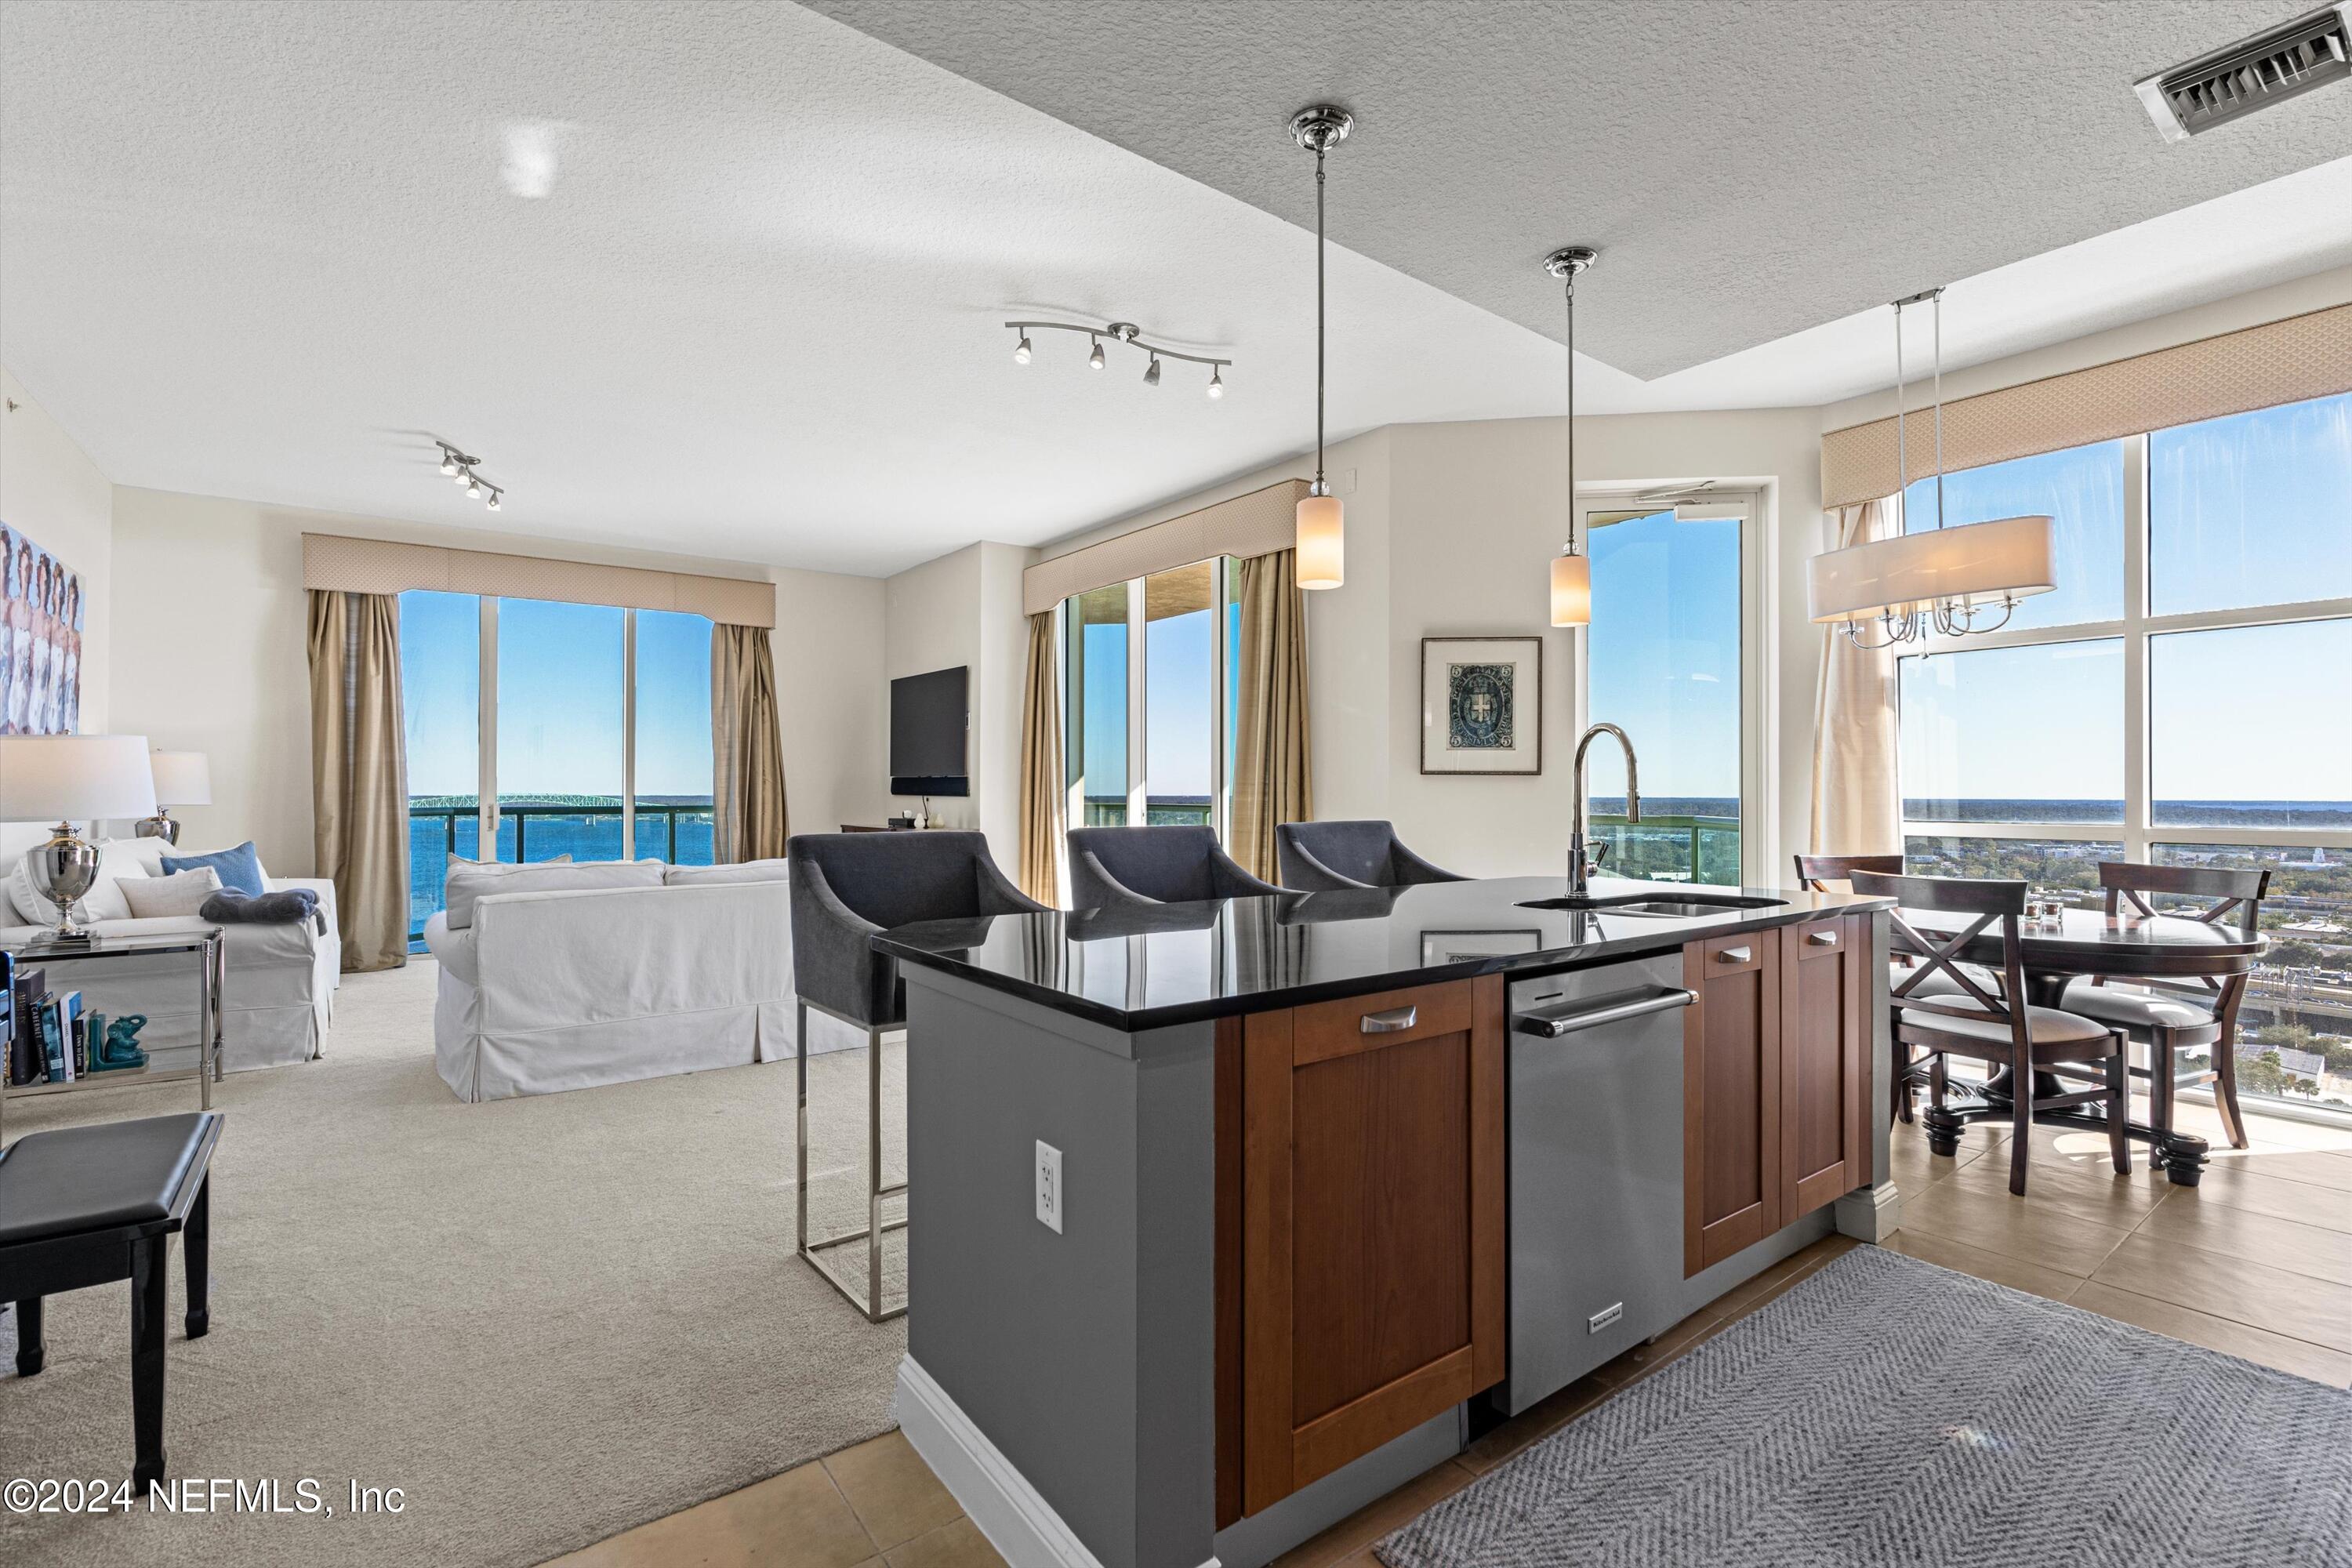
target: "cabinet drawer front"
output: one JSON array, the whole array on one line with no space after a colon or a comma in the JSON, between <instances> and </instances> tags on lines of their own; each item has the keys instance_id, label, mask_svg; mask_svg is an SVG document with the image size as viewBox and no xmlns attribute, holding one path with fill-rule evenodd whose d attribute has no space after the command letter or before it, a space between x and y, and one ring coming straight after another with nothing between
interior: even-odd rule
<instances>
[{"instance_id":1,"label":"cabinet drawer front","mask_svg":"<svg viewBox=\"0 0 2352 1568\"><path fill-rule=\"evenodd\" d=\"M1473 1015L1472 981L1460 981L1365 994L1302 1006L1295 1010L1295 1062L1301 1066L1363 1050L1380 1048L1469 1030Z\"/></svg>"}]
</instances>

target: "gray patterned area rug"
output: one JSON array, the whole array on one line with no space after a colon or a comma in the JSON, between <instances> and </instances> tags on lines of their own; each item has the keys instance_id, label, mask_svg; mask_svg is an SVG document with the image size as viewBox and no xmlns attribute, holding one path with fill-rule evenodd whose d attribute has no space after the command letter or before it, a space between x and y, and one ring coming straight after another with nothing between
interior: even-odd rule
<instances>
[{"instance_id":1,"label":"gray patterned area rug","mask_svg":"<svg viewBox=\"0 0 2352 1568\"><path fill-rule=\"evenodd\" d=\"M1379 1543L1389 1568L1780 1568L1800 1564L1948 1564L1970 1568L2140 1568L2173 1563L2209 1568L2340 1568L2352 1563L2352 1394L1875 1247L1850 1251L1695 1351L1586 1414Z\"/></svg>"}]
</instances>

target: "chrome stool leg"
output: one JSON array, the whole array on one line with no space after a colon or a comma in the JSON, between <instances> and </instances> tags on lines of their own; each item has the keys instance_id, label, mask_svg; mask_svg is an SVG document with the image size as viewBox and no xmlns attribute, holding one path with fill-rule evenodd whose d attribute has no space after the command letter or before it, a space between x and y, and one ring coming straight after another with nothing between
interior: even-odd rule
<instances>
[{"instance_id":1,"label":"chrome stool leg","mask_svg":"<svg viewBox=\"0 0 2352 1568\"><path fill-rule=\"evenodd\" d=\"M876 1324L905 1315L906 1304L883 1308L883 1250L886 1233L907 1228L908 1219L883 1220L883 1199L907 1191L907 1183L885 1185L882 1174L882 1043L886 1029L867 1026L868 1081L866 1166L868 1194L868 1225L823 1238L812 1238L809 1228L807 1190L808 1104L807 1083L807 1005L799 1003L800 1049L797 1058L798 1117L797 1249L801 1258ZM866 1242L866 1279L862 1291L818 1254L821 1250L861 1240Z\"/></svg>"}]
</instances>

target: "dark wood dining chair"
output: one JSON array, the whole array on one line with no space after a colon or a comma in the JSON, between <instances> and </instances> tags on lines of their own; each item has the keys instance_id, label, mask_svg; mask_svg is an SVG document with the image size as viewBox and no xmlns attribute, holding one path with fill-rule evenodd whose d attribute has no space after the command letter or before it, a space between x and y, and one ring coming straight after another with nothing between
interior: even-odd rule
<instances>
[{"instance_id":1,"label":"dark wood dining chair","mask_svg":"<svg viewBox=\"0 0 2352 1568\"><path fill-rule=\"evenodd\" d=\"M1921 968L1890 994L1891 1031L1903 1048L1925 1050L1930 1058L1931 1108L1926 1119L1931 1153L1955 1155L1960 1121L1945 1110L1946 1058L1954 1055L2010 1069L2013 1098L2010 1191L2024 1195L2033 1115L2099 1100L2104 1106L2114 1168L2120 1174L2132 1170L2127 1124L2129 1079L2127 1041L2121 1029L2074 1013L2028 1005L2019 938L2028 884L2015 880L1977 880L1855 871L1851 879L1855 892L1895 898L1898 907L1890 916L1895 943L1922 959ZM1997 921L2001 931L2003 986L1999 994L1981 986L1955 957ZM1920 932L1906 917L1906 911L1936 911L1975 917L1965 928L1941 941ZM2038 1095L2036 1073L2073 1079L2097 1078L2097 1087ZM1924 978L1940 972L1960 987L1960 994L1927 994Z\"/></svg>"},{"instance_id":2,"label":"dark wood dining chair","mask_svg":"<svg viewBox=\"0 0 2352 1568\"><path fill-rule=\"evenodd\" d=\"M1830 883L1850 883L1854 871L1864 871L1885 875L1901 875L1904 870L1904 856L1899 854L1839 856L1798 854L1793 857L1799 885L1816 894L1837 891ZM1916 1094L1929 1086L1929 1062L1897 1039L1891 1043L1893 1064L1889 1093L1895 1116L1904 1123L1914 1121ZM1938 973L1921 971L1908 952L1892 952L1889 957L1888 977L1890 994L1908 978L1918 977L1917 994L1960 994L1960 986ZM1979 982L1990 990L1996 984L1980 971L1975 972Z\"/></svg>"},{"instance_id":3,"label":"dark wood dining chair","mask_svg":"<svg viewBox=\"0 0 2352 1568\"><path fill-rule=\"evenodd\" d=\"M2221 979L2200 974L2171 986L2136 976L2131 985L2110 984L2107 976L2086 977L2070 984L2064 997L2066 1009L2118 1027L2148 1050L2148 1067L2132 1066L2131 1073L2149 1079L2150 1124L2160 1132L2171 1132L2178 1091L2213 1082L2215 1106L2232 1147L2249 1148L2239 1104L2235 1071L2237 1018L2252 976L2242 973ZM2271 872L2265 870L2104 862L2099 867L2106 913L2158 914L2149 895L2214 900L2200 910L2165 910L2213 925L2231 920L2243 935L2254 935ZM2210 1065L2183 1071L2178 1068L2175 1054L2205 1049Z\"/></svg>"}]
</instances>

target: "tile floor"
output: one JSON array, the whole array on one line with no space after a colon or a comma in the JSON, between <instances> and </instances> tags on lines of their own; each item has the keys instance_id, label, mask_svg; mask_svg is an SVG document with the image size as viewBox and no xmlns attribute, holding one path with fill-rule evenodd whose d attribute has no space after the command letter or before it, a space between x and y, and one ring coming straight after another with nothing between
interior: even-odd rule
<instances>
[{"instance_id":1,"label":"tile floor","mask_svg":"<svg viewBox=\"0 0 2352 1568\"><path fill-rule=\"evenodd\" d=\"M1906 1196L1904 1226L1888 1245L1930 1261L2340 1387L2352 1386L2352 1133L2251 1116L2252 1149L2230 1151L2210 1110L2185 1106L2179 1124L2211 1140L2214 1158L2199 1189L2175 1188L2148 1168L2137 1145L2133 1175L2113 1173L2102 1136L2035 1130L2026 1198L2008 1193L2008 1132L1984 1125L1970 1127L1955 1159L1931 1156L1916 1126L1895 1129L1893 1175ZM1003 1561L898 1434L893 1433L593 1545L560 1562L566 1568L959 1568ZM1377 1568L1370 1543L1611 1394L1707 1339L1857 1243L1834 1236L1767 1271L1666 1332L1478 1439L1470 1448L1278 1559L1276 1568Z\"/></svg>"}]
</instances>

